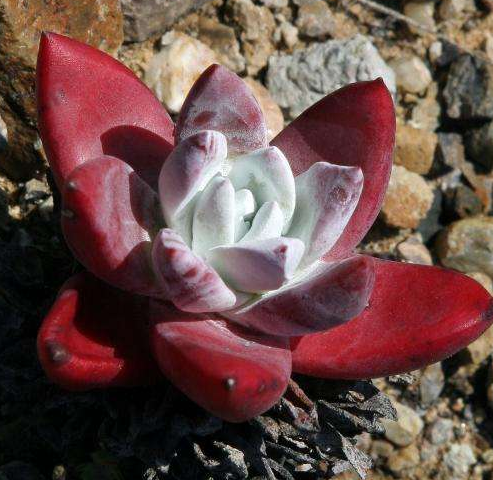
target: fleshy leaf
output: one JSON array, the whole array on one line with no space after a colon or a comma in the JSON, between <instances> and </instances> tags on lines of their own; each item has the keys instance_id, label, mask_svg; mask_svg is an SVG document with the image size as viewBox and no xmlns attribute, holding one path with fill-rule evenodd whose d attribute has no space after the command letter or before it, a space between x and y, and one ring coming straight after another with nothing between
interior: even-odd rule
<instances>
[{"instance_id":1,"label":"fleshy leaf","mask_svg":"<svg viewBox=\"0 0 493 480\"><path fill-rule=\"evenodd\" d=\"M57 299L45 318L39 332L37 342L39 359L48 377L54 382L65 388L73 390L84 390L114 386L125 386L144 385L155 383L162 376L150 352L146 323L148 311L148 298L129 294L113 288L87 273L82 273L71 278L63 286Z\"/></svg>"},{"instance_id":2,"label":"fleshy leaf","mask_svg":"<svg viewBox=\"0 0 493 480\"><path fill-rule=\"evenodd\" d=\"M149 89L125 66L110 56L94 48L64 36L52 33L44 33L41 37L38 57L36 86L40 135L58 186L62 187L65 180L75 167L104 154L114 156L130 164L137 173L154 188L162 165L173 145L173 123L165 110Z\"/></svg>"},{"instance_id":3,"label":"fleshy leaf","mask_svg":"<svg viewBox=\"0 0 493 480\"><path fill-rule=\"evenodd\" d=\"M364 187L359 203L348 225L326 259L344 258L349 255L364 236L376 218L381 206L390 175L395 136L395 115L392 97L381 79L373 81L351 84L332 93L308 109L280 133L271 143L279 148L289 160L295 176L304 172L315 162L325 162L345 166L356 166L361 168L364 178Z\"/></svg>"},{"instance_id":4,"label":"fleshy leaf","mask_svg":"<svg viewBox=\"0 0 493 480\"><path fill-rule=\"evenodd\" d=\"M327 330L338 326L350 320L362 312L367 305L374 283L374 269L372 257L357 256L339 262L329 263L321 263L317 268L295 283L289 284L275 292L269 293L235 310L222 313L228 318L246 327L270 334L293 336Z\"/></svg>"},{"instance_id":5,"label":"fleshy leaf","mask_svg":"<svg viewBox=\"0 0 493 480\"><path fill-rule=\"evenodd\" d=\"M234 156L261 148L266 147L268 143L267 136L267 130L261 109L248 86L235 74L220 65L213 65L206 69L195 83L189 93L182 108L177 122L175 135L177 143L202 130L214 130L222 133L227 137L230 156Z\"/></svg>"},{"instance_id":6,"label":"fleshy leaf","mask_svg":"<svg viewBox=\"0 0 493 480\"><path fill-rule=\"evenodd\" d=\"M197 193L203 190L211 179L220 172L227 155L227 149L226 138L221 133L210 131L202 131L189 137L178 145L169 156L160 173L159 180L159 193L164 216L167 226L176 230L183 238L187 244L191 246L191 234L193 211Z\"/></svg>"},{"instance_id":7,"label":"fleshy leaf","mask_svg":"<svg viewBox=\"0 0 493 480\"><path fill-rule=\"evenodd\" d=\"M212 249L207 256L211 264L232 288L243 292L254 293L278 289L292 277L300 261L304 251L303 243L297 239L281 237L278 238L247 242L243 242L229 246L220 246Z\"/></svg>"},{"instance_id":8,"label":"fleshy leaf","mask_svg":"<svg viewBox=\"0 0 493 480\"><path fill-rule=\"evenodd\" d=\"M150 259L151 235L156 229L156 222L160 215L157 194L132 169L129 165L118 159L106 156L86 162L78 167L68 176L63 192L62 228L67 242L74 254L83 265L95 275L113 285L131 292L147 295L159 295L160 290L153 273Z\"/></svg>"},{"instance_id":9,"label":"fleshy leaf","mask_svg":"<svg viewBox=\"0 0 493 480\"><path fill-rule=\"evenodd\" d=\"M265 202L257 212L248 231L241 240L241 242L252 241L257 241L264 240L281 236L284 223L284 217L281 210L276 202Z\"/></svg>"},{"instance_id":10,"label":"fleshy leaf","mask_svg":"<svg viewBox=\"0 0 493 480\"><path fill-rule=\"evenodd\" d=\"M256 208L256 202L254 197L250 190L246 189L241 189L235 192L235 236L234 240L235 242L241 239L247 232L250 226L250 218L254 215Z\"/></svg>"},{"instance_id":11,"label":"fleshy leaf","mask_svg":"<svg viewBox=\"0 0 493 480\"><path fill-rule=\"evenodd\" d=\"M343 167L323 162L313 164L310 168L295 179L296 193L296 206L291 227L288 233L289 236L301 239L305 245L305 253L301 264L307 266L319 259L331 249L343 232L357 205L363 186L363 176L361 170L357 167Z\"/></svg>"},{"instance_id":12,"label":"fleshy leaf","mask_svg":"<svg viewBox=\"0 0 493 480\"><path fill-rule=\"evenodd\" d=\"M271 201L276 201L282 211L284 220L283 233L288 230L295 207L296 199L294 178L287 160L280 150L275 147L268 147L237 158L233 162L229 177L236 190L245 188L251 191L259 205Z\"/></svg>"},{"instance_id":13,"label":"fleshy leaf","mask_svg":"<svg viewBox=\"0 0 493 480\"><path fill-rule=\"evenodd\" d=\"M292 340L293 356L293 369L300 373L326 378L358 379L379 377L411 371L442 360L463 348L483 333L493 322L493 307L492 298L485 289L469 277L456 272L435 267L400 263L375 259L376 280L368 308L359 316L348 323L326 332L309 335Z\"/></svg>"},{"instance_id":14,"label":"fleshy leaf","mask_svg":"<svg viewBox=\"0 0 493 480\"><path fill-rule=\"evenodd\" d=\"M152 258L155 271L163 286L164 294L168 300L172 301L175 306L184 311L191 312L209 312L220 311L231 308L237 302L234 294L224 283L217 273L199 257L192 252L177 233L169 229L162 229L154 240L152 254Z\"/></svg>"},{"instance_id":15,"label":"fleshy leaf","mask_svg":"<svg viewBox=\"0 0 493 480\"><path fill-rule=\"evenodd\" d=\"M242 422L262 413L274 405L286 389L291 374L291 356L284 340L244 331L224 320L219 320L207 315L190 314L185 317L170 305L152 301L151 308L151 342L154 354L163 373L182 391L194 401L213 414L231 422Z\"/></svg>"},{"instance_id":16,"label":"fleshy leaf","mask_svg":"<svg viewBox=\"0 0 493 480\"><path fill-rule=\"evenodd\" d=\"M231 183L228 178L220 177L216 177L211 180L198 199L193 215L192 232L192 242L193 250L197 255L204 256L208 250L219 245L233 243L235 238L235 192Z\"/></svg>"}]
</instances>

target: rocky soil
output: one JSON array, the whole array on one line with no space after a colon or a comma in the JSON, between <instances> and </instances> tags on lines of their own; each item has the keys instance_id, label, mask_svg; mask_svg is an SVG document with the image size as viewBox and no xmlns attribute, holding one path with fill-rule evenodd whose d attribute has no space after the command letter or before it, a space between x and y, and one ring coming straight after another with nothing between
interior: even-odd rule
<instances>
[{"instance_id":1,"label":"rocky soil","mask_svg":"<svg viewBox=\"0 0 493 480\"><path fill-rule=\"evenodd\" d=\"M493 292L493 4L491 0L385 1L376 4L368 0L138 0L71 0L18 2L0 0L0 309L0 480L62 479L185 478L183 467L173 456L180 440L184 459L201 465L194 478L322 478L356 466L335 478L352 479L374 460L371 479L493 479L493 332L489 332L453 358L403 377L376 380L375 384L392 399L399 420L384 420L385 431L374 423L380 414L362 424L329 406L320 414L346 418L334 434L342 453L343 464L312 455L316 448L309 443L296 445L294 405L287 400L265 421L248 427L252 431L225 431L210 418L185 417L170 406L184 401L174 390L128 392L128 405L113 392L69 396L48 385L35 363L34 334L60 284L79 267L67 251L58 227L59 204L36 131L33 82L37 43L41 29L63 32L106 50L128 65L155 93L172 114L177 113L192 83L208 64L219 62L244 77L263 107L272 138L304 109L328 93L350 82L382 77L394 96L398 120L395 164L381 215L360 249L375 255L415 263L443 265L467 273ZM360 394L329 399L353 412L376 394L368 383L345 387ZM180 438L155 452L149 446L164 431ZM358 436L359 455L346 438L365 430L369 432ZM254 463L268 450L273 463ZM221 432L205 447L199 438ZM318 389L307 385L310 396Z\"/></svg>"}]
</instances>

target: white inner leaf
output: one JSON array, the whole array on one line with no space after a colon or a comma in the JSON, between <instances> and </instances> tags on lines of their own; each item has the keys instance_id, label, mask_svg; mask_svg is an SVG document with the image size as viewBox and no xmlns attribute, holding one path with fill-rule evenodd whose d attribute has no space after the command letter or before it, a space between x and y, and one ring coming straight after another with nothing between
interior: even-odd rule
<instances>
[{"instance_id":1,"label":"white inner leaf","mask_svg":"<svg viewBox=\"0 0 493 480\"><path fill-rule=\"evenodd\" d=\"M229 246L219 246L211 250L208 255L210 263L227 283L233 288L240 291L251 293L259 293L280 288L284 284L293 276L304 252L304 244L298 239L283 237L278 237L265 240L245 242Z\"/></svg>"},{"instance_id":2,"label":"white inner leaf","mask_svg":"<svg viewBox=\"0 0 493 480\"><path fill-rule=\"evenodd\" d=\"M219 176L212 179L200 196L197 202L193 216L192 248L195 253L204 257L210 249L219 245L230 244L234 243L235 231L235 194L234 189L229 179Z\"/></svg>"},{"instance_id":3,"label":"white inner leaf","mask_svg":"<svg viewBox=\"0 0 493 480\"><path fill-rule=\"evenodd\" d=\"M363 186L363 175L360 168L334 165L324 162L318 162L313 165L304 173L296 177L296 206L291 227L288 235L302 240L306 247L305 254L300 266L308 266L328 252L339 238L351 217L357 205Z\"/></svg>"},{"instance_id":4,"label":"white inner leaf","mask_svg":"<svg viewBox=\"0 0 493 480\"><path fill-rule=\"evenodd\" d=\"M188 245L191 245L191 233L193 212L198 193L203 190L212 178L219 173L227 157L227 147L226 138L221 133L213 131L203 131L189 137L179 144L168 157L162 168L159 179L159 194L164 217L167 226L177 231Z\"/></svg>"},{"instance_id":5,"label":"white inner leaf","mask_svg":"<svg viewBox=\"0 0 493 480\"><path fill-rule=\"evenodd\" d=\"M253 193L258 205L271 201L277 201L283 215L283 233L289 229L295 207L296 199L294 178L289 164L286 158L277 147L267 147L253 152L235 159L229 176L236 190L247 189Z\"/></svg>"},{"instance_id":6,"label":"white inner leaf","mask_svg":"<svg viewBox=\"0 0 493 480\"><path fill-rule=\"evenodd\" d=\"M241 243L249 241L262 240L272 238L276 238L281 236L284 223L284 218L281 210L276 201L265 203L261 206L254 218L249 231L241 239Z\"/></svg>"}]
</instances>

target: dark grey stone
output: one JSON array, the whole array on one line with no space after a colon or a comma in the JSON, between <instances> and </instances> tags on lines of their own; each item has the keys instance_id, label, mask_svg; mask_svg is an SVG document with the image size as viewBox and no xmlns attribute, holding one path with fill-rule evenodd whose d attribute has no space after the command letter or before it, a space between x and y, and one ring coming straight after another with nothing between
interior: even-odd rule
<instances>
[{"instance_id":1,"label":"dark grey stone","mask_svg":"<svg viewBox=\"0 0 493 480\"><path fill-rule=\"evenodd\" d=\"M211 0L121 0L122 9L124 18L124 35L126 41L143 41L155 35L163 33L168 29L181 17L205 4Z\"/></svg>"}]
</instances>

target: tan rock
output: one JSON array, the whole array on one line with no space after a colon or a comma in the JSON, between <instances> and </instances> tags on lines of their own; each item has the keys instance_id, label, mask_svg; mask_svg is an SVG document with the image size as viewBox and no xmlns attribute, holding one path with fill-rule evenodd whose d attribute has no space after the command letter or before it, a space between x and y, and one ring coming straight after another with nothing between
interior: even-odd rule
<instances>
[{"instance_id":1,"label":"tan rock","mask_svg":"<svg viewBox=\"0 0 493 480\"><path fill-rule=\"evenodd\" d=\"M433 1L409 1L404 4L404 14L430 30L435 30L436 26L434 18L434 12L435 6ZM410 27L412 31L416 31L414 27Z\"/></svg>"},{"instance_id":2,"label":"tan rock","mask_svg":"<svg viewBox=\"0 0 493 480\"><path fill-rule=\"evenodd\" d=\"M413 93L423 93L432 81L431 73L427 67L419 57L415 56L400 56L389 62L389 64L396 74L396 85L406 92Z\"/></svg>"},{"instance_id":3,"label":"tan rock","mask_svg":"<svg viewBox=\"0 0 493 480\"><path fill-rule=\"evenodd\" d=\"M325 1L321 0L315 0L306 4L302 4L298 10L298 17L295 25L298 27L300 34L316 38L325 37L332 34L332 33L335 28L335 21L331 11Z\"/></svg>"},{"instance_id":4,"label":"tan rock","mask_svg":"<svg viewBox=\"0 0 493 480\"><path fill-rule=\"evenodd\" d=\"M397 412L397 421L386 419L380 420L385 428L385 437L394 444L401 447L407 446L413 443L423 429L424 425L423 421L415 411L411 408L398 402L393 402Z\"/></svg>"},{"instance_id":5,"label":"tan rock","mask_svg":"<svg viewBox=\"0 0 493 480\"><path fill-rule=\"evenodd\" d=\"M404 166L408 170L416 173L423 174L428 173L432 166L436 147L438 142L436 133L428 131L414 128L409 125L397 124L396 139L395 164Z\"/></svg>"},{"instance_id":6,"label":"tan rock","mask_svg":"<svg viewBox=\"0 0 493 480\"><path fill-rule=\"evenodd\" d=\"M35 69L40 33L44 30L62 33L112 53L117 51L123 39L122 16L118 0L85 0L77 1L61 0L54 2L35 0L20 2L16 0L0 0L0 114L6 123L9 134L9 147L6 152L0 156L0 167L15 179L29 179L42 164L33 147L33 142L37 139L36 125L36 110L34 90Z\"/></svg>"},{"instance_id":7,"label":"tan rock","mask_svg":"<svg viewBox=\"0 0 493 480\"><path fill-rule=\"evenodd\" d=\"M293 25L289 22L283 22L279 28L281 37L284 43L287 47L291 49L297 44L299 40L298 35L298 29Z\"/></svg>"},{"instance_id":8,"label":"tan rock","mask_svg":"<svg viewBox=\"0 0 493 480\"><path fill-rule=\"evenodd\" d=\"M444 230L440 234L437 240L436 251L441 262L444 266L466 272L480 272L488 275L493 279L493 217L488 217L480 216L462 219L451 224Z\"/></svg>"},{"instance_id":9,"label":"tan rock","mask_svg":"<svg viewBox=\"0 0 493 480\"><path fill-rule=\"evenodd\" d=\"M437 400L444 386L444 382L445 380L443 371L440 363L436 363L429 365L423 369L419 382L419 388L421 403L428 406Z\"/></svg>"},{"instance_id":10,"label":"tan rock","mask_svg":"<svg viewBox=\"0 0 493 480\"><path fill-rule=\"evenodd\" d=\"M245 60L240 52L240 47L233 28L220 23L215 19L204 17L200 17L198 25L199 29L198 38L215 52L219 62L226 67L233 71L238 73L243 71L245 67Z\"/></svg>"},{"instance_id":11,"label":"tan rock","mask_svg":"<svg viewBox=\"0 0 493 480\"><path fill-rule=\"evenodd\" d=\"M411 117L409 124L414 127L432 132L438 128L439 124L439 117L441 113L441 109L437 99L438 93L438 86L436 82L433 82L428 86L425 97L418 99L416 105L413 107Z\"/></svg>"},{"instance_id":12,"label":"tan rock","mask_svg":"<svg viewBox=\"0 0 493 480\"><path fill-rule=\"evenodd\" d=\"M273 139L284 127L284 120L282 112L280 108L272 98L268 90L260 83L249 77L243 79L251 89L261 108L264 115L267 126L269 141Z\"/></svg>"},{"instance_id":13,"label":"tan rock","mask_svg":"<svg viewBox=\"0 0 493 480\"><path fill-rule=\"evenodd\" d=\"M207 67L218 62L216 55L207 45L185 34L176 32L170 32L163 37L164 48L151 59L144 78L145 82L152 90L169 111L174 113L179 112L186 97L194 82Z\"/></svg>"},{"instance_id":14,"label":"tan rock","mask_svg":"<svg viewBox=\"0 0 493 480\"><path fill-rule=\"evenodd\" d=\"M387 465L390 470L395 473L398 474L405 470L410 469L418 465L420 461L420 457L418 448L414 444L409 446L401 449L394 452L388 459Z\"/></svg>"},{"instance_id":15,"label":"tan rock","mask_svg":"<svg viewBox=\"0 0 493 480\"><path fill-rule=\"evenodd\" d=\"M374 440L371 444L371 450L370 455L371 453L372 458L376 460L380 458L387 458L392 455L395 450L394 446L390 443L384 440Z\"/></svg>"},{"instance_id":16,"label":"tan rock","mask_svg":"<svg viewBox=\"0 0 493 480\"><path fill-rule=\"evenodd\" d=\"M391 177L382 208L382 216L384 220L389 226L405 228L416 228L431 208L433 200L433 192L431 188L421 176L408 170L401 166L395 165L392 169Z\"/></svg>"},{"instance_id":17,"label":"tan rock","mask_svg":"<svg viewBox=\"0 0 493 480\"><path fill-rule=\"evenodd\" d=\"M241 39L243 43L243 53L247 63L247 74L252 75L257 74L259 70L266 66L270 56L274 51L274 47L272 39L276 26L274 17L271 11L265 6L257 6L250 0L229 0L226 5L226 9L227 15L240 32Z\"/></svg>"},{"instance_id":18,"label":"tan rock","mask_svg":"<svg viewBox=\"0 0 493 480\"><path fill-rule=\"evenodd\" d=\"M414 264L433 265L431 254L425 245L418 238L414 237L410 237L397 245L396 249L401 259Z\"/></svg>"},{"instance_id":19,"label":"tan rock","mask_svg":"<svg viewBox=\"0 0 493 480\"><path fill-rule=\"evenodd\" d=\"M466 0L442 0L439 5L438 12L441 19L446 20L451 20L455 19L461 15L464 10L466 6Z\"/></svg>"}]
</instances>

